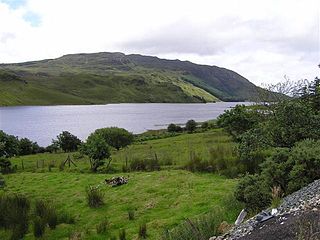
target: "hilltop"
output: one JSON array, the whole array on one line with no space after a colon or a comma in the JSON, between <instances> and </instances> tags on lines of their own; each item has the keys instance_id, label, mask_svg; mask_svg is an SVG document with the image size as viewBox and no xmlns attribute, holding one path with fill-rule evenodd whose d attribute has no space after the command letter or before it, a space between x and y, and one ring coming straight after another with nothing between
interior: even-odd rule
<instances>
[{"instance_id":1,"label":"hilltop","mask_svg":"<svg viewBox=\"0 0 320 240\"><path fill-rule=\"evenodd\" d=\"M71 54L55 59L9 64L0 64L0 105L4 106L11 105L95 104L134 102L142 103L151 102L179 102L187 103L225 101L241 101L252 100L257 96L260 89L245 78L233 71L215 66L199 65L186 61L161 59L156 57L137 55L138 54L127 55L120 53L112 53L102 52L89 54Z\"/></svg>"}]
</instances>

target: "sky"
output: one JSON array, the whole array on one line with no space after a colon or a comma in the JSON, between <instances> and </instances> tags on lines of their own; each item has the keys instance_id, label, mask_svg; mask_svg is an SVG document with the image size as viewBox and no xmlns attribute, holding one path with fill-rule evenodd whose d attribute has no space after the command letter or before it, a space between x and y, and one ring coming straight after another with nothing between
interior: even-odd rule
<instances>
[{"instance_id":1,"label":"sky","mask_svg":"<svg viewBox=\"0 0 320 240\"><path fill-rule=\"evenodd\" d=\"M188 60L195 63L213 65L234 70L257 85L276 83L285 80L284 76L294 81L305 79L313 80L315 76L320 76L318 64L320 64L320 0L314 0L160 0L24 0L0 0L0 63L10 63L55 58L72 53L111 52L136 53L170 59Z\"/></svg>"}]
</instances>

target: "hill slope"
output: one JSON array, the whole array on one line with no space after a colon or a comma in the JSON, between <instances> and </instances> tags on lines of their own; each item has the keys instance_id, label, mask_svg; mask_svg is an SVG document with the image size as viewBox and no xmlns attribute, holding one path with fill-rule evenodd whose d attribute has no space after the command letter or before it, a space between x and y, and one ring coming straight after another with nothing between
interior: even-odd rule
<instances>
[{"instance_id":1,"label":"hill slope","mask_svg":"<svg viewBox=\"0 0 320 240\"><path fill-rule=\"evenodd\" d=\"M91 54L76 54L66 55L59 58L30 62L0 65L0 105L41 105L64 104L92 104L134 102L210 102L222 100L242 101L253 99L260 89L240 75L230 70L213 66L199 65L185 61L160 59L156 57L137 55L126 55L122 53L95 53Z\"/></svg>"}]
</instances>

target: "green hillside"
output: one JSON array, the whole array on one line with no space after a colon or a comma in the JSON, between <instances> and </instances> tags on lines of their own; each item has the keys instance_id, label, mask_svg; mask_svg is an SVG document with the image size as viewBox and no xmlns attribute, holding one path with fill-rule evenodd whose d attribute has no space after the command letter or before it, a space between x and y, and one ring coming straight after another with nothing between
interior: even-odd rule
<instances>
[{"instance_id":1,"label":"green hillside","mask_svg":"<svg viewBox=\"0 0 320 240\"><path fill-rule=\"evenodd\" d=\"M153 57L137 55L127 55L120 53L96 53L92 54L76 54L68 55L55 59L13 64L0 64L0 106L25 105L83 104L102 104L107 103L142 102L212 102L221 100L242 101L254 98L258 90L256 86L238 74L229 70L213 66L198 65L193 63L176 60L166 60Z\"/></svg>"}]
</instances>

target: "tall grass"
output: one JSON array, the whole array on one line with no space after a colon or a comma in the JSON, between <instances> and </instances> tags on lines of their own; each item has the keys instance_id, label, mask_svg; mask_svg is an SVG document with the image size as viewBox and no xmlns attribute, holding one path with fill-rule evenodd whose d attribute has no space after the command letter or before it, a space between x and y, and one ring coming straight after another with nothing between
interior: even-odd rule
<instances>
[{"instance_id":1,"label":"tall grass","mask_svg":"<svg viewBox=\"0 0 320 240\"><path fill-rule=\"evenodd\" d=\"M11 195L0 195L0 228L11 230L12 233L11 238L13 240L22 238L28 230L29 220L28 215L30 208L30 202L25 196L17 194Z\"/></svg>"},{"instance_id":2,"label":"tall grass","mask_svg":"<svg viewBox=\"0 0 320 240\"><path fill-rule=\"evenodd\" d=\"M99 187L91 186L90 186L86 188L86 196L89 207L94 208L100 207L100 206L104 204L104 194Z\"/></svg>"}]
</instances>

